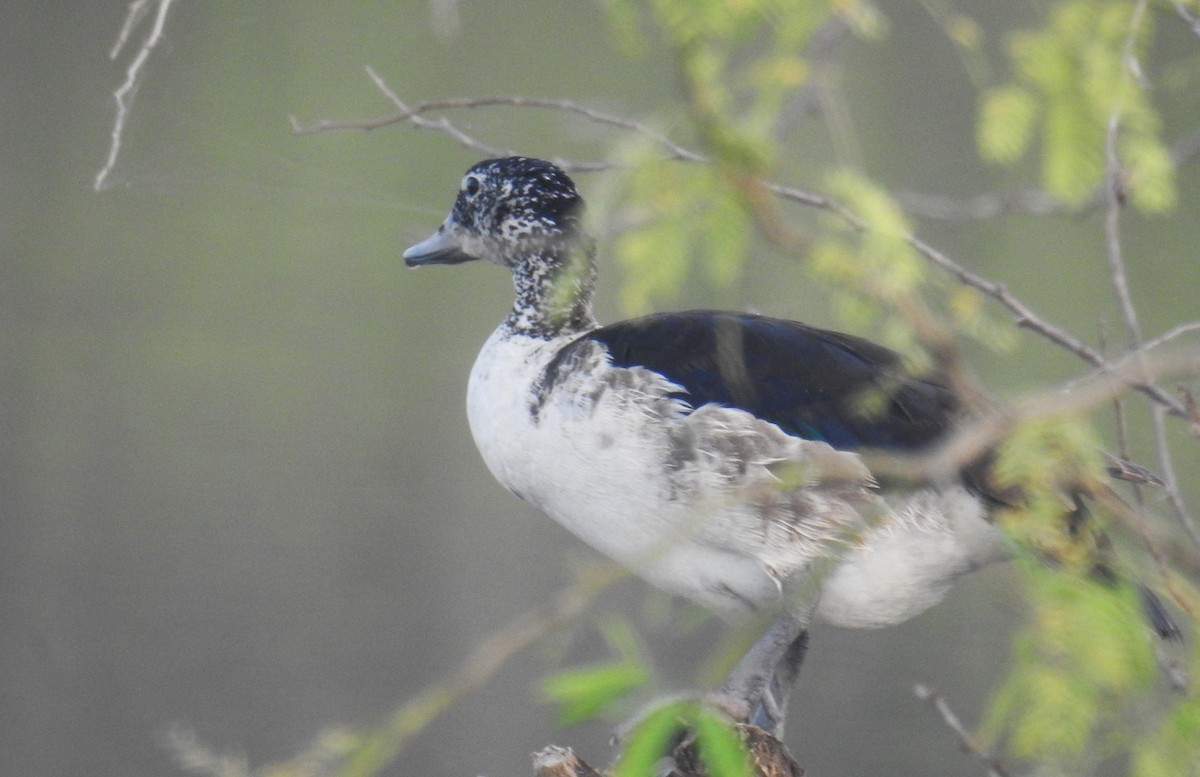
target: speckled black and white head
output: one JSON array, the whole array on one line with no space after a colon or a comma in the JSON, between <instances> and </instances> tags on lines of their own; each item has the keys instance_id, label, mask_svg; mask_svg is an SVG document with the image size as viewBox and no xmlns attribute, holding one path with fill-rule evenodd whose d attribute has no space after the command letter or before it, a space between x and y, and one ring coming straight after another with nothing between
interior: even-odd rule
<instances>
[{"instance_id":1,"label":"speckled black and white head","mask_svg":"<svg viewBox=\"0 0 1200 777\"><path fill-rule=\"evenodd\" d=\"M481 161L466 172L449 215L433 235L403 252L407 265L453 264L482 259L510 269L518 296L507 322L517 332L547 337L594 327L590 307L594 279L593 244L583 227L584 203L569 175L549 162L522 156Z\"/></svg>"}]
</instances>

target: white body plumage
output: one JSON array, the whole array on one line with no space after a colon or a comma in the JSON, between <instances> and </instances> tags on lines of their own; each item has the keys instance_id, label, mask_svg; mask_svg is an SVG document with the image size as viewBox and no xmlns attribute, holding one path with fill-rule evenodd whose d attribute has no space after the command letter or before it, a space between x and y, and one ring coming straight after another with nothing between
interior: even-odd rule
<instances>
[{"instance_id":1,"label":"white body plumage","mask_svg":"<svg viewBox=\"0 0 1200 777\"><path fill-rule=\"evenodd\" d=\"M957 577L1005 554L999 532L986 521L982 504L961 486L881 494L858 455L795 437L743 410L713 405L693 409L668 394L677 388L649 369L612 367L599 344L546 381L547 365L579 333L550 339L519 334L506 322L485 343L470 375L467 404L470 427L484 461L498 481L524 500L541 509L593 548L625 565L656 585L726 615L778 608L785 582L808 574L815 560L838 556L837 566L822 583L817 613L823 620L846 627L875 627L901 622L938 603Z\"/></svg>"}]
</instances>

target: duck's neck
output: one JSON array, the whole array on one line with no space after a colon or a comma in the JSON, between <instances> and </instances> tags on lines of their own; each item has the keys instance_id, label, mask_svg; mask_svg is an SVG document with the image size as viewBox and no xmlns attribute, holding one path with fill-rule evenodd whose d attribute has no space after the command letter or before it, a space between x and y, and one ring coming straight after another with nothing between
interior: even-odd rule
<instances>
[{"instance_id":1,"label":"duck's neck","mask_svg":"<svg viewBox=\"0 0 1200 777\"><path fill-rule=\"evenodd\" d=\"M505 321L505 326L514 333L544 339L549 339L585 332L597 326L592 310L592 300L596 278L593 242L585 237L570 244L544 248L540 253L522 260L513 274L515 293L514 306Z\"/></svg>"}]
</instances>

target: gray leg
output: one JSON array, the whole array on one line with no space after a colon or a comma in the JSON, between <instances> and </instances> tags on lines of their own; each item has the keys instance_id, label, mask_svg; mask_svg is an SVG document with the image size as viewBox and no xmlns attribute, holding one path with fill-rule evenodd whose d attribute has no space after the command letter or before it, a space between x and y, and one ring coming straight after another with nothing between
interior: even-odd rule
<instances>
[{"instance_id":1,"label":"gray leg","mask_svg":"<svg viewBox=\"0 0 1200 777\"><path fill-rule=\"evenodd\" d=\"M807 612L785 611L779 615L763 635L739 662L717 693L714 701L737 719L753 724L778 737L782 735L788 696L806 652L808 641Z\"/></svg>"}]
</instances>

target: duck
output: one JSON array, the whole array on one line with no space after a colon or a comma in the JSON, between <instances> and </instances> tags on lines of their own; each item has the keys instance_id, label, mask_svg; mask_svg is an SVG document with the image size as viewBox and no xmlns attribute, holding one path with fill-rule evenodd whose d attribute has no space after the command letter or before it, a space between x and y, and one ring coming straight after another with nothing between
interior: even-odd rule
<instances>
[{"instance_id":1,"label":"duck","mask_svg":"<svg viewBox=\"0 0 1200 777\"><path fill-rule=\"evenodd\" d=\"M954 389L935 374L913 375L896 352L857 336L747 312L700 310L656 313L602 326L593 315L597 245L587 228L585 202L569 175L550 161L518 156L480 161L464 173L448 215L432 235L402 252L408 267L486 262L508 270L514 286L514 304L484 344L470 372L466 394L467 423L484 463L501 486L647 582L729 619L759 618L769 625L710 698L733 718L781 735L790 688L802 663L813 619L847 628L875 628L904 622L938 603L961 576L1007 556L1005 540L989 518L994 505L966 473L930 483L897 483L871 473L866 452L915 453L934 447L955 429L966 411Z\"/></svg>"}]
</instances>

